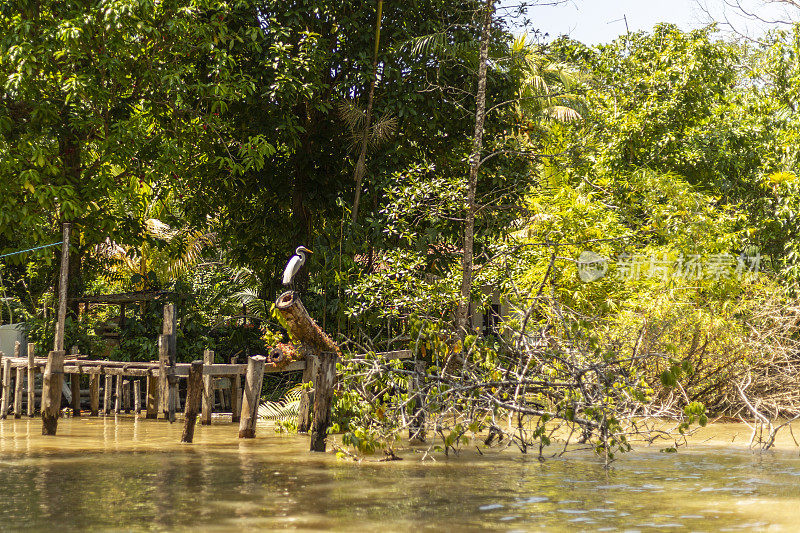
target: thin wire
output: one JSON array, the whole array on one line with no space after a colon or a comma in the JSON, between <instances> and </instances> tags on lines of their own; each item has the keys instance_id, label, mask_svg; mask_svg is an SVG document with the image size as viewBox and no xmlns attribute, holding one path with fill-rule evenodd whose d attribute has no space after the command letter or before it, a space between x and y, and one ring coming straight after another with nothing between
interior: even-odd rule
<instances>
[{"instance_id":1,"label":"thin wire","mask_svg":"<svg viewBox=\"0 0 800 533\"><path fill-rule=\"evenodd\" d=\"M15 252L0 255L0 258L16 255L22 254L28 252L63 244L63 240L58 242L32 248Z\"/></svg>"}]
</instances>

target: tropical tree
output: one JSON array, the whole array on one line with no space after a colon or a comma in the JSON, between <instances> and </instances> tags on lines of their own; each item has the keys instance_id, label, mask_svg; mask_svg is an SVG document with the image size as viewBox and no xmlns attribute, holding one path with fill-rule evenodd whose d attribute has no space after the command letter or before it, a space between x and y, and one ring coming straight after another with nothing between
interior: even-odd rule
<instances>
[{"instance_id":1,"label":"tropical tree","mask_svg":"<svg viewBox=\"0 0 800 533\"><path fill-rule=\"evenodd\" d=\"M231 104L253 92L252 80L237 66L237 49L252 43L258 27L228 24L231 19L247 12L246 3L226 4L204 0L164 3L113 1L88 6L83 2L67 2L14 0L0 6L0 84L3 88L0 104L0 201L8 207L0 216L0 234L17 246L49 241L61 222L73 221L71 293L79 287L81 254L109 238L116 242L137 244L143 236L141 223L117 212L111 199L125 193L135 195L139 183L156 184L165 189L186 187L186 178L200 171L207 178L231 174L256 165L273 148L260 138L235 135L226 117Z\"/></svg>"}]
</instances>

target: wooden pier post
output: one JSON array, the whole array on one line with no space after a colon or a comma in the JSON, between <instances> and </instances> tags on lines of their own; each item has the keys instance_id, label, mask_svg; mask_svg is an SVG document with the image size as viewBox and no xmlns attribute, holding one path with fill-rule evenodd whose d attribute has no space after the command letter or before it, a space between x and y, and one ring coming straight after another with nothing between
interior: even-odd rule
<instances>
[{"instance_id":1,"label":"wooden pier post","mask_svg":"<svg viewBox=\"0 0 800 533\"><path fill-rule=\"evenodd\" d=\"M173 372L176 363L177 351L177 340L176 329L177 317L175 311L175 307L173 303L164 304L163 321L163 329L162 333L165 338L164 347L166 358L165 386L166 386L165 396L166 404L165 414L167 419L171 422L175 422L175 414L179 401L177 386L178 382L176 377ZM159 358L161 362L162 349L160 340L159 349Z\"/></svg>"},{"instance_id":2,"label":"wooden pier post","mask_svg":"<svg viewBox=\"0 0 800 533\"><path fill-rule=\"evenodd\" d=\"M201 421L201 425L210 425L211 423L213 407L213 375L203 376L202 412ZM210 365L214 363L214 352L207 349L204 352L203 364ZM187 391L187 406L189 393Z\"/></svg>"},{"instance_id":3,"label":"wooden pier post","mask_svg":"<svg viewBox=\"0 0 800 533\"><path fill-rule=\"evenodd\" d=\"M312 421L314 398L314 393L313 388L309 390L304 388L301 392L300 403L298 411L298 416L297 427L298 433L306 433L311 429ZM302 376L302 383L313 385L314 378L317 370L318 360L317 356L308 355L306 358L306 367Z\"/></svg>"},{"instance_id":4,"label":"wooden pier post","mask_svg":"<svg viewBox=\"0 0 800 533\"><path fill-rule=\"evenodd\" d=\"M0 419L6 419L9 409L9 398L11 391L11 359L3 356L5 355L0 351L0 360L2 360L2 368L3 372L2 379L2 398L0 402Z\"/></svg>"},{"instance_id":5,"label":"wooden pier post","mask_svg":"<svg viewBox=\"0 0 800 533\"><path fill-rule=\"evenodd\" d=\"M33 417L35 414L35 375L36 371L35 360L35 343L28 343L27 348L28 361L27 368L27 390L28 398L27 413L29 417Z\"/></svg>"},{"instance_id":6,"label":"wooden pier post","mask_svg":"<svg viewBox=\"0 0 800 533\"><path fill-rule=\"evenodd\" d=\"M67 222L63 222L62 229L62 236L61 257L59 281L59 294L56 325L54 339L54 351L64 351L64 343L67 296L67 290L69 266L69 254L71 223ZM63 369L63 352L62 354L62 371ZM63 384L63 375L60 382ZM44 406L44 399L42 403Z\"/></svg>"},{"instance_id":7,"label":"wooden pier post","mask_svg":"<svg viewBox=\"0 0 800 533\"><path fill-rule=\"evenodd\" d=\"M104 377L104 393L103 414L108 415L111 411L112 407L111 405L112 391L112 382L113 376L107 373Z\"/></svg>"},{"instance_id":8,"label":"wooden pier post","mask_svg":"<svg viewBox=\"0 0 800 533\"><path fill-rule=\"evenodd\" d=\"M422 392L422 376L426 371L426 365L424 361L415 361L415 374L411 377L409 391L409 396L414 396L415 405L412 409L411 422L409 426L409 440L415 441L424 442L426 437L426 427L425 412L423 408L423 404L424 400Z\"/></svg>"},{"instance_id":9,"label":"wooden pier post","mask_svg":"<svg viewBox=\"0 0 800 533\"><path fill-rule=\"evenodd\" d=\"M170 355L170 346L171 342L170 335L161 334L158 342L159 350L159 366L160 386L159 395L161 399L162 409L165 418L171 422L175 422L175 416L177 397L177 379L173 372L174 366L174 360ZM167 311L167 306L165 306L165 314ZM165 319L165 330L167 323Z\"/></svg>"},{"instance_id":10,"label":"wooden pier post","mask_svg":"<svg viewBox=\"0 0 800 533\"><path fill-rule=\"evenodd\" d=\"M122 408L126 414L131 412L131 383L129 379L124 379L122 383Z\"/></svg>"},{"instance_id":11,"label":"wooden pier post","mask_svg":"<svg viewBox=\"0 0 800 533\"><path fill-rule=\"evenodd\" d=\"M56 435L61 403L63 379L64 361L65 352L61 350L49 352L48 358L43 379L42 398L42 418L43 424L42 435Z\"/></svg>"},{"instance_id":12,"label":"wooden pier post","mask_svg":"<svg viewBox=\"0 0 800 533\"><path fill-rule=\"evenodd\" d=\"M133 384L134 406L134 413L138 416L141 410L141 379L136 379Z\"/></svg>"},{"instance_id":13,"label":"wooden pier post","mask_svg":"<svg viewBox=\"0 0 800 533\"><path fill-rule=\"evenodd\" d=\"M266 358L262 356L249 357L242 403L242 410L239 428L239 438L255 438L255 428L258 412L258 408L263 382L264 369Z\"/></svg>"},{"instance_id":14,"label":"wooden pier post","mask_svg":"<svg viewBox=\"0 0 800 533\"><path fill-rule=\"evenodd\" d=\"M123 376L120 374L115 376L115 388L114 411L115 415L120 413L122 407L123 383Z\"/></svg>"},{"instance_id":15,"label":"wooden pier post","mask_svg":"<svg viewBox=\"0 0 800 533\"><path fill-rule=\"evenodd\" d=\"M151 371L147 375L146 381L147 387L146 416L147 419L156 419L158 415L158 402L159 398L158 391L158 387L159 383Z\"/></svg>"},{"instance_id":16,"label":"wooden pier post","mask_svg":"<svg viewBox=\"0 0 800 533\"><path fill-rule=\"evenodd\" d=\"M168 389L167 394L168 410L167 417L170 422L175 422L176 416L177 406L179 402L177 386L177 377L173 375L171 370L168 370Z\"/></svg>"},{"instance_id":17,"label":"wooden pier post","mask_svg":"<svg viewBox=\"0 0 800 533\"><path fill-rule=\"evenodd\" d=\"M22 368L18 367L16 370L14 398L13 408L14 418L21 418L22 394ZM14 358L20 358L20 345L19 341L15 341L14 352Z\"/></svg>"},{"instance_id":18,"label":"wooden pier post","mask_svg":"<svg viewBox=\"0 0 800 533\"><path fill-rule=\"evenodd\" d=\"M163 334L158 337L159 371L159 392L158 396L159 400L159 407L164 416L165 419L168 419L168 414L167 393L168 389L167 370L169 365L168 354L168 340Z\"/></svg>"},{"instance_id":19,"label":"wooden pier post","mask_svg":"<svg viewBox=\"0 0 800 533\"><path fill-rule=\"evenodd\" d=\"M22 406L23 388L25 372L25 368L20 366L16 368L16 374L14 404L14 418L19 419L22 415Z\"/></svg>"},{"instance_id":20,"label":"wooden pier post","mask_svg":"<svg viewBox=\"0 0 800 533\"><path fill-rule=\"evenodd\" d=\"M80 381L81 373L76 373L71 375L70 379L72 402L72 413L73 417L81 417L80 391Z\"/></svg>"},{"instance_id":21,"label":"wooden pier post","mask_svg":"<svg viewBox=\"0 0 800 533\"><path fill-rule=\"evenodd\" d=\"M181 441L185 443L191 443L193 439L197 416L200 406L204 388L203 377L203 369L204 363L200 360L196 360L191 363L187 384L187 391L184 416L184 427Z\"/></svg>"},{"instance_id":22,"label":"wooden pier post","mask_svg":"<svg viewBox=\"0 0 800 533\"><path fill-rule=\"evenodd\" d=\"M316 373L315 386L313 423L311 435L310 451L325 452L327 432L330 425L332 399L336 380L336 364L337 354L333 352L320 352L319 357L319 367Z\"/></svg>"},{"instance_id":23,"label":"wooden pier post","mask_svg":"<svg viewBox=\"0 0 800 533\"><path fill-rule=\"evenodd\" d=\"M100 373L91 373L90 376L90 416L98 416L99 412L100 388Z\"/></svg>"},{"instance_id":24,"label":"wooden pier post","mask_svg":"<svg viewBox=\"0 0 800 533\"><path fill-rule=\"evenodd\" d=\"M242 399L241 382L241 374L230 375L231 383L231 402L232 422L235 423L240 422L241 416Z\"/></svg>"}]
</instances>

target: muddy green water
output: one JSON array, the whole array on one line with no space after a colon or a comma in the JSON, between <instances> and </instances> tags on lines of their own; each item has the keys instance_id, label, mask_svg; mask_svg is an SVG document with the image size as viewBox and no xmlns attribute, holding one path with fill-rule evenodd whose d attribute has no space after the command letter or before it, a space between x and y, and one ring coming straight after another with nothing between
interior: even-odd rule
<instances>
[{"instance_id":1,"label":"muddy green water","mask_svg":"<svg viewBox=\"0 0 800 533\"><path fill-rule=\"evenodd\" d=\"M468 450L459 456L421 463L420 456L408 451L403 462L356 464L339 460L333 454L309 454L306 437L280 435L261 427L258 438L246 442L236 438L236 427L222 423L198 428L194 445L179 445L181 424L111 417L60 420L58 437L41 437L41 420L2 420L0 424L0 530L9 531L227 531L284 529L369 531L566 530L614 531L679 530L715 531L728 530L800 530L800 459L795 448L784 442L780 451L754 454L744 446L748 430L741 425L712 426L692 447L675 454L664 454L652 449L642 449L625 456L607 472L596 458L586 454L541 462L512 450L482 456Z\"/></svg>"}]
</instances>

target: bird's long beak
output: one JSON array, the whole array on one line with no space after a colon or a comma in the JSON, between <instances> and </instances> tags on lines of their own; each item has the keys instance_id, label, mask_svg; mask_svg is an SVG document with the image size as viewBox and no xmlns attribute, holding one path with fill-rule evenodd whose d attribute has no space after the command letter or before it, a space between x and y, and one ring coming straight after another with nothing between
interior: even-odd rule
<instances>
[{"instance_id":1,"label":"bird's long beak","mask_svg":"<svg viewBox=\"0 0 800 533\"><path fill-rule=\"evenodd\" d=\"M303 246L303 251L307 252L308 253L313 254L313 251L310 250L304 247Z\"/></svg>"}]
</instances>

